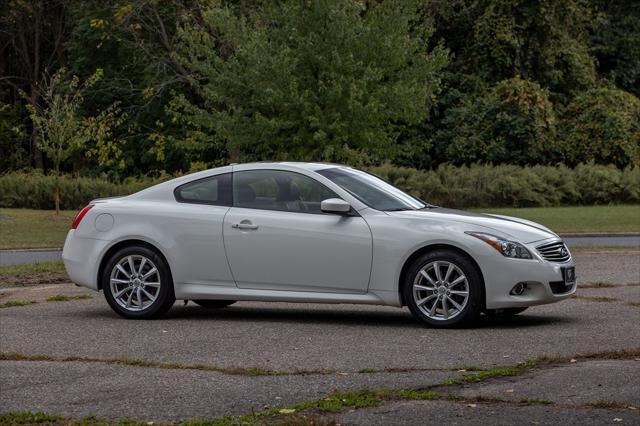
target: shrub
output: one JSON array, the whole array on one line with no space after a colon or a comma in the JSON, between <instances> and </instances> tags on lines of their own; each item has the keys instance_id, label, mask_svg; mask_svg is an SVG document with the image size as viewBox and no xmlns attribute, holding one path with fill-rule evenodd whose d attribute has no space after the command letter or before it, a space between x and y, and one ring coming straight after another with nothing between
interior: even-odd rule
<instances>
[{"instance_id":1,"label":"shrub","mask_svg":"<svg viewBox=\"0 0 640 426\"><path fill-rule=\"evenodd\" d=\"M387 164L367 169L417 197L436 205L457 208L482 207L542 207L566 205L625 203L640 203L640 166L631 167L621 170L611 165L581 164L572 169L562 165L523 167L511 165L475 165L458 167L448 164L441 165L436 170L420 170ZM0 176L0 207L50 209L54 207L54 178L40 174L12 172ZM66 175L60 178L62 209L79 209L93 199L97 198L130 194L168 178L153 179L149 178L127 179L119 184L96 178L77 178Z\"/></svg>"},{"instance_id":2,"label":"shrub","mask_svg":"<svg viewBox=\"0 0 640 426\"><path fill-rule=\"evenodd\" d=\"M480 207L544 207L566 205L623 203L640 203L640 166L621 170L615 167L590 164L582 164L574 169L561 165L524 167L509 165L492 166L488 165L476 165L457 167L445 164L434 170L419 170L408 168L401 168L388 164L371 168L369 171L386 179L416 196L433 204L457 208Z\"/></svg>"},{"instance_id":3,"label":"shrub","mask_svg":"<svg viewBox=\"0 0 640 426\"><path fill-rule=\"evenodd\" d=\"M43 209L54 209L55 178L38 173L11 172L0 176L0 207L9 207ZM148 178L133 179L129 178L120 183L110 182L104 179L95 178L75 177L68 175L60 175L59 180L62 209L77 209L81 208L93 199L97 198L126 195L133 193L159 182Z\"/></svg>"}]
</instances>

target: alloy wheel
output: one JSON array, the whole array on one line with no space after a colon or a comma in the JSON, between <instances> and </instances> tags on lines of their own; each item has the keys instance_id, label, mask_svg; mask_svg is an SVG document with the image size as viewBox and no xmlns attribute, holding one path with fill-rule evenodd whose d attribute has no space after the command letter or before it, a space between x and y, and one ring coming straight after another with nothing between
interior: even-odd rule
<instances>
[{"instance_id":1,"label":"alloy wheel","mask_svg":"<svg viewBox=\"0 0 640 426\"><path fill-rule=\"evenodd\" d=\"M129 311L141 311L152 305L156 300L160 292L161 284L160 274L155 264L147 257L140 255L128 255L117 262L113 268L110 275L110 289L114 299L118 305Z\"/></svg>"},{"instance_id":2,"label":"alloy wheel","mask_svg":"<svg viewBox=\"0 0 640 426\"><path fill-rule=\"evenodd\" d=\"M442 321L454 318L463 311L469 299L469 284L465 275L459 267L452 262L441 260L428 263L418 271L413 282L413 296L416 304L420 311L430 319Z\"/></svg>"}]
</instances>

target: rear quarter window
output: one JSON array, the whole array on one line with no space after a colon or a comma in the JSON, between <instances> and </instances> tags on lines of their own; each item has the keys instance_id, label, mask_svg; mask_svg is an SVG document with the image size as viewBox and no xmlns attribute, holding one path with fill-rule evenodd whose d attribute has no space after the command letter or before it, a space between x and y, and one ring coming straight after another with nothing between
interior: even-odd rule
<instances>
[{"instance_id":1,"label":"rear quarter window","mask_svg":"<svg viewBox=\"0 0 640 426\"><path fill-rule=\"evenodd\" d=\"M227 206L232 206L231 173L226 173L189 182L179 186L174 191L174 195L177 201L182 203L203 204Z\"/></svg>"}]
</instances>

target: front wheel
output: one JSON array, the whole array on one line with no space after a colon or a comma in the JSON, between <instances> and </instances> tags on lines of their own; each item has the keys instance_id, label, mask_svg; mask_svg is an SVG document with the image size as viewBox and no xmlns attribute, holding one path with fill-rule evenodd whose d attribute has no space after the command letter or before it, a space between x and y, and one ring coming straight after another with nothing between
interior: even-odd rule
<instances>
[{"instance_id":1,"label":"front wheel","mask_svg":"<svg viewBox=\"0 0 640 426\"><path fill-rule=\"evenodd\" d=\"M152 250L144 246L130 246L116 252L109 260L104 270L102 278L102 287L106 300L114 311L125 318L138 319L147 319L159 317L168 311L175 301L173 285L169 268L164 259Z\"/></svg>"},{"instance_id":2,"label":"front wheel","mask_svg":"<svg viewBox=\"0 0 640 426\"><path fill-rule=\"evenodd\" d=\"M414 316L421 321L434 327L452 327L468 324L475 320L482 310L483 286L481 275L473 263L465 256L451 250L437 250L423 255L413 262L409 269L404 282L403 293L405 302Z\"/></svg>"}]
</instances>

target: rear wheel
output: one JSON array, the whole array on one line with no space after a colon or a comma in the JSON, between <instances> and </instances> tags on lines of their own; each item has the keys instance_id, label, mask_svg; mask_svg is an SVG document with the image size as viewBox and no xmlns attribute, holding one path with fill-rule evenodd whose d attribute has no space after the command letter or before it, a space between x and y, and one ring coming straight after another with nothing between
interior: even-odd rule
<instances>
[{"instance_id":1,"label":"rear wheel","mask_svg":"<svg viewBox=\"0 0 640 426\"><path fill-rule=\"evenodd\" d=\"M425 254L418 258L410 267L406 276L403 291L404 300L415 317L425 323L435 327L452 327L468 324L477 318L482 308L483 286L481 276L473 263L466 257L454 251L446 250L437 250Z\"/></svg>"},{"instance_id":2,"label":"rear wheel","mask_svg":"<svg viewBox=\"0 0 640 426\"><path fill-rule=\"evenodd\" d=\"M236 301L224 300L194 300L193 302L197 304L202 307L209 309L217 309L224 308L233 304L237 302Z\"/></svg>"},{"instance_id":3,"label":"rear wheel","mask_svg":"<svg viewBox=\"0 0 640 426\"><path fill-rule=\"evenodd\" d=\"M135 319L147 319L159 317L168 311L175 301L172 281L168 266L162 257L152 250L144 246L131 246L120 250L111 257L104 270L102 278L102 287L106 300L114 311L123 317Z\"/></svg>"}]
</instances>

